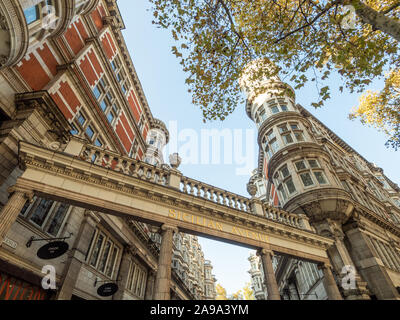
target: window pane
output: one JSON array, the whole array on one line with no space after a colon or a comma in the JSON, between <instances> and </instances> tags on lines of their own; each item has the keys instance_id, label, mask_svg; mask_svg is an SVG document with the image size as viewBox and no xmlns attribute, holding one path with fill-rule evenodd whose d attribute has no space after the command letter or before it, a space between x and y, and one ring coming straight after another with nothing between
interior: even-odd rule
<instances>
[{"instance_id":1,"label":"window pane","mask_svg":"<svg viewBox=\"0 0 400 320\"><path fill-rule=\"evenodd\" d=\"M100 104L100 106L103 112L105 112L107 108L107 103L106 105L105 98Z\"/></svg>"},{"instance_id":2,"label":"window pane","mask_svg":"<svg viewBox=\"0 0 400 320\"><path fill-rule=\"evenodd\" d=\"M289 133L288 135L284 135L283 137L285 144L288 144L293 143L293 140L291 135Z\"/></svg>"},{"instance_id":3,"label":"window pane","mask_svg":"<svg viewBox=\"0 0 400 320\"><path fill-rule=\"evenodd\" d=\"M101 147L102 147L103 144L102 143L99 139L96 139L95 144L96 146Z\"/></svg>"},{"instance_id":4,"label":"window pane","mask_svg":"<svg viewBox=\"0 0 400 320\"><path fill-rule=\"evenodd\" d=\"M309 164L311 168L318 168L320 167L317 161L315 160L309 160Z\"/></svg>"},{"instance_id":5,"label":"window pane","mask_svg":"<svg viewBox=\"0 0 400 320\"><path fill-rule=\"evenodd\" d=\"M113 123L114 119L114 116L112 112L109 112L109 114L107 116L108 121L111 123Z\"/></svg>"},{"instance_id":6,"label":"window pane","mask_svg":"<svg viewBox=\"0 0 400 320\"><path fill-rule=\"evenodd\" d=\"M314 172L314 174L317 180L320 184L327 184L327 182L323 173L321 172Z\"/></svg>"},{"instance_id":7,"label":"window pane","mask_svg":"<svg viewBox=\"0 0 400 320\"><path fill-rule=\"evenodd\" d=\"M287 105L282 104L281 107L282 111L288 111Z\"/></svg>"},{"instance_id":8,"label":"window pane","mask_svg":"<svg viewBox=\"0 0 400 320\"><path fill-rule=\"evenodd\" d=\"M281 197L283 200L284 201L288 200L287 199L287 196L285 191L281 185L278 189L279 193L280 193Z\"/></svg>"},{"instance_id":9,"label":"window pane","mask_svg":"<svg viewBox=\"0 0 400 320\"><path fill-rule=\"evenodd\" d=\"M41 199L39 204L32 215L31 218L32 221L39 226L42 226L50 210L53 203L53 201L44 199Z\"/></svg>"},{"instance_id":10,"label":"window pane","mask_svg":"<svg viewBox=\"0 0 400 320\"><path fill-rule=\"evenodd\" d=\"M99 270L100 272L104 272L105 270L106 264L110 251L111 245L112 245L111 241L107 241L106 245L105 245L101 259L99 265Z\"/></svg>"},{"instance_id":11,"label":"window pane","mask_svg":"<svg viewBox=\"0 0 400 320\"><path fill-rule=\"evenodd\" d=\"M303 133L299 132L296 132L295 135L297 141L300 142L304 141L305 140L304 137Z\"/></svg>"},{"instance_id":12,"label":"window pane","mask_svg":"<svg viewBox=\"0 0 400 320\"><path fill-rule=\"evenodd\" d=\"M283 176L283 178L285 178L289 176L290 174L288 169L287 166L284 166L281 170L281 172Z\"/></svg>"},{"instance_id":13,"label":"window pane","mask_svg":"<svg viewBox=\"0 0 400 320\"><path fill-rule=\"evenodd\" d=\"M292 179L290 179L292 178L288 179L285 183L288 189L289 193L290 194L294 193L296 190L295 186Z\"/></svg>"},{"instance_id":14,"label":"window pane","mask_svg":"<svg viewBox=\"0 0 400 320\"><path fill-rule=\"evenodd\" d=\"M306 187L310 186L314 184L310 174L307 172L308 173L304 173L300 175L304 185Z\"/></svg>"},{"instance_id":15,"label":"window pane","mask_svg":"<svg viewBox=\"0 0 400 320\"><path fill-rule=\"evenodd\" d=\"M112 276L116 259L118 254L118 248L114 247L113 250L112 255L108 264L107 269L106 275L110 277Z\"/></svg>"},{"instance_id":16,"label":"window pane","mask_svg":"<svg viewBox=\"0 0 400 320\"><path fill-rule=\"evenodd\" d=\"M50 235L56 236L58 233L64 220L68 210L69 206L68 204L62 203L61 203L58 208L53 217L47 231Z\"/></svg>"},{"instance_id":17,"label":"window pane","mask_svg":"<svg viewBox=\"0 0 400 320\"><path fill-rule=\"evenodd\" d=\"M83 126L86 121L85 117L80 113L78 115L78 119L79 123Z\"/></svg>"},{"instance_id":18,"label":"window pane","mask_svg":"<svg viewBox=\"0 0 400 320\"><path fill-rule=\"evenodd\" d=\"M279 144L277 140L276 139L271 143L271 147L274 153L276 153L279 149Z\"/></svg>"},{"instance_id":19,"label":"window pane","mask_svg":"<svg viewBox=\"0 0 400 320\"><path fill-rule=\"evenodd\" d=\"M92 126L88 126L86 130L87 135L91 138L93 138L94 132L92 128L90 127Z\"/></svg>"},{"instance_id":20,"label":"window pane","mask_svg":"<svg viewBox=\"0 0 400 320\"><path fill-rule=\"evenodd\" d=\"M31 202L27 201L26 202L20 213L20 215L24 216L26 213L26 212L30 205L30 203Z\"/></svg>"},{"instance_id":21,"label":"window pane","mask_svg":"<svg viewBox=\"0 0 400 320\"><path fill-rule=\"evenodd\" d=\"M90 265L95 266L96 266L100 250L102 246L104 239L104 237L101 233L98 237L93 250L90 262Z\"/></svg>"},{"instance_id":22,"label":"window pane","mask_svg":"<svg viewBox=\"0 0 400 320\"><path fill-rule=\"evenodd\" d=\"M279 110L277 106L273 106L272 108L271 106L271 110L273 114L275 114L279 112Z\"/></svg>"},{"instance_id":23,"label":"window pane","mask_svg":"<svg viewBox=\"0 0 400 320\"><path fill-rule=\"evenodd\" d=\"M73 135L75 135L79 134L79 132L75 125L72 123L71 124L72 130L69 132Z\"/></svg>"},{"instance_id":24,"label":"window pane","mask_svg":"<svg viewBox=\"0 0 400 320\"><path fill-rule=\"evenodd\" d=\"M286 125L282 125L284 126L280 126L279 129L280 133L283 133L288 131L288 129Z\"/></svg>"},{"instance_id":25,"label":"window pane","mask_svg":"<svg viewBox=\"0 0 400 320\"><path fill-rule=\"evenodd\" d=\"M304 161L300 161L295 164L297 169L298 170L302 170L306 169L306 167Z\"/></svg>"},{"instance_id":26,"label":"window pane","mask_svg":"<svg viewBox=\"0 0 400 320\"><path fill-rule=\"evenodd\" d=\"M40 6L36 5L34 6L33 6L24 10L24 14L28 25L38 20L39 20L39 7Z\"/></svg>"},{"instance_id":27,"label":"window pane","mask_svg":"<svg viewBox=\"0 0 400 320\"><path fill-rule=\"evenodd\" d=\"M293 130L299 130L299 128L297 124L291 124L292 131Z\"/></svg>"},{"instance_id":28,"label":"window pane","mask_svg":"<svg viewBox=\"0 0 400 320\"><path fill-rule=\"evenodd\" d=\"M97 85L93 90L93 93L97 100L99 99L101 95L101 91L99 89Z\"/></svg>"}]
</instances>

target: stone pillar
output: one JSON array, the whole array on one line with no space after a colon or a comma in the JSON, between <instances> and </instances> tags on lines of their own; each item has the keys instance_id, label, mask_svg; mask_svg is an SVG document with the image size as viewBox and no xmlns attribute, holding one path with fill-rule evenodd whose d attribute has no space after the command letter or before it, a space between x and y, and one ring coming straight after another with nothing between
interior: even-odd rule
<instances>
[{"instance_id":1,"label":"stone pillar","mask_svg":"<svg viewBox=\"0 0 400 320\"><path fill-rule=\"evenodd\" d=\"M328 296L328 300L343 300L343 299L340 293L337 285L332 273L331 266L326 264L320 264L318 267L323 270L324 276L323 282L326 292Z\"/></svg>"},{"instance_id":2,"label":"stone pillar","mask_svg":"<svg viewBox=\"0 0 400 320\"><path fill-rule=\"evenodd\" d=\"M121 261L117 278L119 290L114 294L113 299L114 300L123 300L125 290L127 286L130 267L131 265L131 256L135 255L136 253L136 249L128 246L124 248L124 250L123 255Z\"/></svg>"},{"instance_id":3,"label":"stone pillar","mask_svg":"<svg viewBox=\"0 0 400 320\"><path fill-rule=\"evenodd\" d=\"M15 187L13 187L8 190L11 196L5 206L1 209L0 214L0 246L3 241L6 235L17 218L25 204L28 200L31 201L33 197L33 191L31 191Z\"/></svg>"},{"instance_id":4,"label":"stone pillar","mask_svg":"<svg viewBox=\"0 0 400 320\"><path fill-rule=\"evenodd\" d=\"M65 266L65 271L61 287L57 295L57 300L71 300L73 289L75 288L77 279L82 265L85 261L85 257L90 245L90 243L96 227L100 220L92 213L88 212L85 212L85 217L80 227L79 232L76 238Z\"/></svg>"},{"instance_id":5,"label":"stone pillar","mask_svg":"<svg viewBox=\"0 0 400 320\"><path fill-rule=\"evenodd\" d=\"M260 249L259 251L258 249L257 255L261 257L264 273L266 284L268 295L268 300L281 300L280 294L278 286L273 268L272 260L273 252L269 250L264 249Z\"/></svg>"},{"instance_id":6,"label":"stone pillar","mask_svg":"<svg viewBox=\"0 0 400 320\"><path fill-rule=\"evenodd\" d=\"M161 228L162 234L162 238L159 258L158 263L158 268L156 276L155 287L154 300L170 300L170 289L172 264L173 246L173 234L178 231L176 227L169 226L164 224Z\"/></svg>"},{"instance_id":7,"label":"stone pillar","mask_svg":"<svg viewBox=\"0 0 400 320\"><path fill-rule=\"evenodd\" d=\"M400 296L393 284L393 283L388 274L385 267L379 257L377 257L367 237L361 230L362 224L357 222L346 226L345 231L348 240L351 246L351 252L357 267L364 279L367 283L369 288L376 296L379 300L400 299Z\"/></svg>"},{"instance_id":8,"label":"stone pillar","mask_svg":"<svg viewBox=\"0 0 400 320\"><path fill-rule=\"evenodd\" d=\"M182 177L182 173L178 170L173 168L170 169L169 186L178 190L180 190L181 181Z\"/></svg>"},{"instance_id":9,"label":"stone pillar","mask_svg":"<svg viewBox=\"0 0 400 320\"><path fill-rule=\"evenodd\" d=\"M156 278L156 273L152 270L148 272L147 282L146 287L145 300L153 300L154 291L154 287Z\"/></svg>"}]
</instances>

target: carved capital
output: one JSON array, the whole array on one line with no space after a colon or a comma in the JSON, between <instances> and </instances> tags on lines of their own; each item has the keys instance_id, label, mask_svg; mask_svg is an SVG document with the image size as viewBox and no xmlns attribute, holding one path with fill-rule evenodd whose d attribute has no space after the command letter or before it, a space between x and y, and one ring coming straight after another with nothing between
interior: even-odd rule
<instances>
[{"instance_id":1,"label":"carved capital","mask_svg":"<svg viewBox=\"0 0 400 320\"><path fill-rule=\"evenodd\" d=\"M272 259L273 255L274 257L274 252L272 250L264 248L261 248L257 250L257 256L261 257L266 255L270 255Z\"/></svg>"},{"instance_id":2,"label":"carved capital","mask_svg":"<svg viewBox=\"0 0 400 320\"><path fill-rule=\"evenodd\" d=\"M7 190L10 195L11 196L16 193L22 193L28 202L29 200L30 204L33 200L34 195L34 191L28 188L20 187L22 186L15 186L17 185L10 187Z\"/></svg>"},{"instance_id":3,"label":"carved capital","mask_svg":"<svg viewBox=\"0 0 400 320\"><path fill-rule=\"evenodd\" d=\"M161 233L161 234L165 234L167 232L178 233L179 231L177 227L175 226L173 226L165 224L163 225L162 225L160 229Z\"/></svg>"}]
</instances>

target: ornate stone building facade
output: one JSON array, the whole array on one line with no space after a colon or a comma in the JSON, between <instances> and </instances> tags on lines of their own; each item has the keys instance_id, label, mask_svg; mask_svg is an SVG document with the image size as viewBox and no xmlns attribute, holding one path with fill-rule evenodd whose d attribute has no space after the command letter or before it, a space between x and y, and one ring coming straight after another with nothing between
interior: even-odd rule
<instances>
[{"instance_id":1,"label":"ornate stone building facade","mask_svg":"<svg viewBox=\"0 0 400 320\"><path fill-rule=\"evenodd\" d=\"M153 145L161 149L168 141L168 132L162 122L154 118L150 110L121 32L124 26L116 1L93 0L1 0L0 8L0 209L4 209L0 224L0 300L87 299L154 299L156 276L160 248L151 239L152 231L148 225L131 219L107 215L29 193L20 199L11 188L23 171L18 165L19 142L23 141L52 150L61 150L68 154L75 143L88 143L103 151L107 150L160 167L163 163L162 154L150 152ZM174 299L212 299L213 295L205 295L203 280L197 285L201 290L191 291L184 270L173 268L169 295ZM64 237L70 248L67 254L50 261L40 260L36 253L46 240ZM56 272L56 290L44 291L41 285L43 265L52 265ZM119 289L115 294L106 298L99 296L97 289L105 283L116 283ZM23 207L16 221L8 218L6 204L10 201ZM93 162L113 170L116 165L113 159L93 156ZM200 257L205 258L198 247L193 259Z\"/></svg>"},{"instance_id":2,"label":"ornate stone building facade","mask_svg":"<svg viewBox=\"0 0 400 320\"><path fill-rule=\"evenodd\" d=\"M259 83L266 89L259 95L252 90L252 82L247 78L242 78L241 85L248 98L246 109L248 115L256 124L258 129L259 157L259 165L249 183L249 190L262 201L276 206L299 216L307 216L312 229L317 233L333 239L335 244L328 251L336 281L344 299L399 299L400 279L400 188L386 176L382 170L364 158L353 149L303 107L296 103L294 89L276 77L269 79L262 79ZM298 261L287 256L278 256L275 273L281 297L287 299L326 299L327 295L322 283L324 273L314 264ZM255 279L259 278L257 268L252 268L251 274ZM251 257L250 261L257 266L257 257Z\"/></svg>"}]
</instances>

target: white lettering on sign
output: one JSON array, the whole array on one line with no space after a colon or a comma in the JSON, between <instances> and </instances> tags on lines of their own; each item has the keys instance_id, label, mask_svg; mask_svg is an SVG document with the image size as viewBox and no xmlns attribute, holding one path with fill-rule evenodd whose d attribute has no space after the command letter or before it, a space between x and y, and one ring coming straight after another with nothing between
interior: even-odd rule
<instances>
[{"instance_id":1,"label":"white lettering on sign","mask_svg":"<svg viewBox=\"0 0 400 320\"><path fill-rule=\"evenodd\" d=\"M10 247L14 249L16 249L18 245L17 242L14 241L6 237L5 238L3 241L3 243L4 243Z\"/></svg>"}]
</instances>

